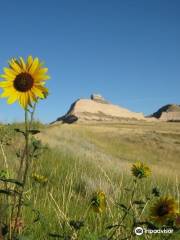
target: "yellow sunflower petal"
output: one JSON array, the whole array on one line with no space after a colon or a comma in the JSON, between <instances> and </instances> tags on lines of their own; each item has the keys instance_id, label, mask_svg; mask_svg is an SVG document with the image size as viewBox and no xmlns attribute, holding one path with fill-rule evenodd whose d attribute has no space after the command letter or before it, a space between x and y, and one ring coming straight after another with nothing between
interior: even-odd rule
<instances>
[{"instance_id":1,"label":"yellow sunflower petal","mask_svg":"<svg viewBox=\"0 0 180 240\"><path fill-rule=\"evenodd\" d=\"M19 98L19 102L21 106L25 109L29 103L30 103L29 98L27 93L24 93L20 94Z\"/></svg>"},{"instance_id":2,"label":"yellow sunflower petal","mask_svg":"<svg viewBox=\"0 0 180 240\"><path fill-rule=\"evenodd\" d=\"M3 94L2 92L0 96L2 98L3 97L7 97L13 95L17 95L17 93L15 89L11 87L6 87L8 88L4 88Z\"/></svg>"},{"instance_id":3,"label":"yellow sunflower petal","mask_svg":"<svg viewBox=\"0 0 180 240\"><path fill-rule=\"evenodd\" d=\"M47 73L48 72L48 68L39 68L41 69L37 69L36 73L34 75L36 78L36 75L43 75Z\"/></svg>"},{"instance_id":4,"label":"yellow sunflower petal","mask_svg":"<svg viewBox=\"0 0 180 240\"><path fill-rule=\"evenodd\" d=\"M1 74L0 77L1 78L8 81L14 81L14 77L11 77L7 75L3 74Z\"/></svg>"},{"instance_id":5,"label":"yellow sunflower petal","mask_svg":"<svg viewBox=\"0 0 180 240\"><path fill-rule=\"evenodd\" d=\"M25 62L22 57L18 58L20 59L21 64L24 71L26 71L26 66Z\"/></svg>"},{"instance_id":6,"label":"yellow sunflower petal","mask_svg":"<svg viewBox=\"0 0 180 240\"><path fill-rule=\"evenodd\" d=\"M32 102L36 102L37 100L36 96L35 95L32 91L30 91L28 92L29 98L31 101Z\"/></svg>"},{"instance_id":7,"label":"yellow sunflower petal","mask_svg":"<svg viewBox=\"0 0 180 240\"><path fill-rule=\"evenodd\" d=\"M1 82L0 83L0 87L3 88L12 87L13 85L12 81L3 81Z\"/></svg>"},{"instance_id":8,"label":"yellow sunflower petal","mask_svg":"<svg viewBox=\"0 0 180 240\"><path fill-rule=\"evenodd\" d=\"M7 103L10 104L14 103L17 99L17 95L15 94L13 95L12 95L8 98Z\"/></svg>"},{"instance_id":9,"label":"yellow sunflower petal","mask_svg":"<svg viewBox=\"0 0 180 240\"><path fill-rule=\"evenodd\" d=\"M9 93L4 91L4 92L0 94L0 98L10 97L9 96L11 95Z\"/></svg>"},{"instance_id":10,"label":"yellow sunflower petal","mask_svg":"<svg viewBox=\"0 0 180 240\"><path fill-rule=\"evenodd\" d=\"M46 74L48 72L48 68L42 68L38 70L37 71L36 73L37 75L42 74Z\"/></svg>"},{"instance_id":11,"label":"yellow sunflower petal","mask_svg":"<svg viewBox=\"0 0 180 240\"><path fill-rule=\"evenodd\" d=\"M34 78L36 82L40 81L44 81L50 79L50 76L46 75L36 75Z\"/></svg>"},{"instance_id":12,"label":"yellow sunflower petal","mask_svg":"<svg viewBox=\"0 0 180 240\"><path fill-rule=\"evenodd\" d=\"M28 56L27 61L27 69L29 70L33 62L33 58L30 54L30 56Z\"/></svg>"},{"instance_id":13,"label":"yellow sunflower petal","mask_svg":"<svg viewBox=\"0 0 180 240\"><path fill-rule=\"evenodd\" d=\"M37 68L39 64L39 59L37 58L35 58L29 70L29 73L32 74L34 73Z\"/></svg>"},{"instance_id":14,"label":"yellow sunflower petal","mask_svg":"<svg viewBox=\"0 0 180 240\"><path fill-rule=\"evenodd\" d=\"M42 98L43 99L45 97L43 93L46 91L42 86L35 86L32 91L33 91L36 96ZM44 92L44 90L45 90L45 91Z\"/></svg>"},{"instance_id":15,"label":"yellow sunflower petal","mask_svg":"<svg viewBox=\"0 0 180 240\"><path fill-rule=\"evenodd\" d=\"M4 73L8 76L11 77L15 78L17 74L17 73L10 68L3 68Z\"/></svg>"},{"instance_id":16,"label":"yellow sunflower petal","mask_svg":"<svg viewBox=\"0 0 180 240\"><path fill-rule=\"evenodd\" d=\"M34 79L36 75L39 74L39 71L44 68L41 67L45 64L42 62L40 62L40 59L38 65L33 74Z\"/></svg>"},{"instance_id":17,"label":"yellow sunflower petal","mask_svg":"<svg viewBox=\"0 0 180 240\"><path fill-rule=\"evenodd\" d=\"M9 64L10 64L10 65L15 72L19 73L23 72L21 68L17 62L17 60L16 59L12 59Z\"/></svg>"}]
</instances>

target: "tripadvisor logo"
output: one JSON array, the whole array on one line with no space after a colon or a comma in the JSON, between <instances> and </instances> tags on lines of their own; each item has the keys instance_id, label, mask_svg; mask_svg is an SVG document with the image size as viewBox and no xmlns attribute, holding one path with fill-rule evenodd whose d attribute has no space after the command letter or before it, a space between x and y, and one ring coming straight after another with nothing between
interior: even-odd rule
<instances>
[{"instance_id":1,"label":"tripadvisor logo","mask_svg":"<svg viewBox=\"0 0 180 240\"><path fill-rule=\"evenodd\" d=\"M136 235L140 236L141 235L144 233L145 234L163 234L161 233L166 234L171 234L173 233L173 229L169 228L163 229L155 229L155 230L143 228L141 227L136 227L134 231Z\"/></svg>"},{"instance_id":2,"label":"tripadvisor logo","mask_svg":"<svg viewBox=\"0 0 180 240\"><path fill-rule=\"evenodd\" d=\"M135 234L139 236L143 234L144 231L143 228L139 227L136 227L135 230Z\"/></svg>"}]
</instances>

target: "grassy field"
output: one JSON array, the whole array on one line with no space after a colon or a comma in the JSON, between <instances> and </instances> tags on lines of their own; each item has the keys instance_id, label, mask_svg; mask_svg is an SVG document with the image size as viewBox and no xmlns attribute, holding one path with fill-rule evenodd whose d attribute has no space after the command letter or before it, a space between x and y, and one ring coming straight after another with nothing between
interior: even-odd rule
<instances>
[{"instance_id":1,"label":"grassy field","mask_svg":"<svg viewBox=\"0 0 180 240\"><path fill-rule=\"evenodd\" d=\"M61 124L46 126L39 124L37 127L41 129L41 133L37 134L36 138L42 141L43 146L45 146L37 158L33 160L27 188L24 195L28 207L24 208L23 216L24 226L21 239L36 239L40 240L51 239L64 239L68 240L78 239L87 240L108 239L114 229L107 229L108 226L117 224L124 213L122 209L118 207L118 204L127 204L131 197L130 193L133 188L134 183L131 168L132 164L138 160L148 164L152 171L152 175L138 183L134 198L138 200L146 201L146 205L143 209L143 220L147 218L149 209L151 203L147 200L151 195L152 187L158 187L162 195L170 195L177 199L179 205L180 197L180 124L176 123L152 122L154 123L136 122L125 122L117 124L93 123ZM19 133L12 132L14 127L23 127L17 124L12 126L8 126L11 137L13 135L10 145L4 147L4 152L12 177L15 177L14 171L18 167L16 153L22 144L22 141ZM107 204L106 211L100 214L95 213L91 208L90 203L93 193L98 191L102 191L106 194ZM117 231L113 239L167 239L163 236L158 234L154 235L144 235L139 237L134 235L128 237L128 232L121 227ZM42 184L34 181L31 175L34 173L42 175L47 178L47 184ZM83 221L84 225L79 231L75 231L74 227L69 223L73 220L76 221ZM3 155L1 150L0 165L2 169L6 167L4 161ZM123 224L127 226L132 225L128 217ZM136 214L140 219L142 214L137 210ZM178 234L170 239L180 239Z\"/></svg>"}]
</instances>

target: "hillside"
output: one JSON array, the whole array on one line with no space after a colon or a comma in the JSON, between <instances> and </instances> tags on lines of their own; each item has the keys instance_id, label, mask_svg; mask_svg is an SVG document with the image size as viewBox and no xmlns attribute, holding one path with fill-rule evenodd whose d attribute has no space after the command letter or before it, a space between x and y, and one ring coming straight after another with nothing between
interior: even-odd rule
<instances>
[{"instance_id":1,"label":"hillside","mask_svg":"<svg viewBox=\"0 0 180 240\"><path fill-rule=\"evenodd\" d=\"M180 171L180 164L179 160L180 154L180 125L176 124L157 122L152 123L135 121L131 122L123 121L125 122L117 124L105 123L79 123L73 125L61 124L51 125L37 137L52 147L56 147L62 151L71 153L77 157L84 158L84 161L88 160L93 164L97 162L106 166L117 171L117 165L120 165L119 172L128 167L133 161L140 160L148 162L160 173L163 175L170 174L170 167L173 175L176 170ZM177 166L172 169L172 165Z\"/></svg>"},{"instance_id":2,"label":"hillside","mask_svg":"<svg viewBox=\"0 0 180 240\"><path fill-rule=\"evenodd\" d=\"M152 117L156 118L163 121L172 121L176 122L180 121L180 105L174 104L169 104L167 105L166 105L162 107L156 112L152 114Z\"/></svg>"},{"instance_id":3,"label":"hillside","mask_svg":"<svg viewBox=\"0 0 180 240\"><path fill-rule=\"evenodd\" d=\"M91 94L91 99L79 99L73 103L67 113L63 116L58 118L54 123L57 122L62 121L67 123L71 123L77 121L89 121L114 122L118 122L122 120L123 119L131 119L142 120L147 121L148 119L144 117L142 113L139 113L133 112L125 108L112 104L107 101L100 95Z\"/></svg>"},{"instance_id":4,"label":"hillside","mask_svg":"<svg viewBox=\"0 0 180 240\"><path fill-rule=\"evenodd\" d=\"M42 140L42 149L38 152L38 156L33 159L26 189L24 196L27 207L24 208L23 215L24 231L21 239L28 239L49 240L53 239L76 240L108 240L103 236L110 236L113 230L106 227L113 224L117 224L120 218L123 217L123 210L118 207L118 203L127 205L131 199L131 190L134 185L134 178L131 171L132 165L138 160L147 164L152 171L152 175L142 180L139 180L136 191L134 195L135 200L140 200L147 201L144 213L146 218L149 216L148 210L152 203L147 200L151 193L154 187L158 188L161 195L171 195L179 201L180 141L180 125L176 123L159 122L131 121L125 121L121 123L83 122L77 122L74 124L66 124L59 122L54 125L44 126L38 123L34 124L35 129L42 131L36 135L36 139ZM24 126L22 124L6 125L6 130L10 138L8 144L4 145L4 150L1 154L0 162L2 170L4 166L3 155L4 152L6 156L6 161L11 170L10 172L12 179L15 178L13 169L17 168L19 150L22 144L22 134L18 131L13 131L14 128L23 130ZM100 214L95 213L90 206L92 196L98 191L104 191L107 201L107 210ZM113 240L126 238L127 234L126 229L122 228L117 231L117 236ZM78 224L82 222L84 225L80 231L75 231L70 224L73 221ZM160 240L159 234L156 238L151 234L148 239L151 240ZM124 223L129 229L130 223L128 216ZM33 178L34 174L44 177L37 179ZM134 235L128 240L135 240ZM46 179L45 183L40 182L44 179ZM178 240L179 236L172 238ZM141 239L144 240L147 238L142 236Z\"/></svg>"}]
</instances>

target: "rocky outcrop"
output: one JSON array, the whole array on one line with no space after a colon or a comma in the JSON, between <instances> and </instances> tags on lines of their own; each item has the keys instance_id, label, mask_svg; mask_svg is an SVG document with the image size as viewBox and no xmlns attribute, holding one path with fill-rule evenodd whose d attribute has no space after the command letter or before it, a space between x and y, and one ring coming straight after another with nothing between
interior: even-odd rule
<instances>
[{"instance_id":1,"label":"rocky outcrop","mask_svg":"<svg viewBox=\"0 0 180 240\"><path fill-rule=\"evenodd\" d=\"M174 104L170 104L166 105L162 107L156 112L152 114L152 117L154 117L160 120L165 121L180 122L180 105Z\"/></svg>"},{"instance_id":2,"label":"rocky outcrop","mask_svg":"<svg viewBox=\"0 0 180 240\"><path fill-rule=\"evenodd\" d=\"M90 99L80 99L74 102L71 106L68 112L63 116L57 119L55 122L61 121L67 123L72 123L78 120L79 121L105 121L117 122L123 119L128 119L143 120L148 121L148 119L144 117L143 113L138 113L130 111L129 110L116 105L114 105L105 100L101 95L93 94L92 94Z\"/></svg>"},{"instance_id":3,"label":"rocky outcrop","mask_svg":"<svg viewBox=\"0 0 180 240\"><path fill-rule=\"evenodd\" d=\"M108 104L108 100L107 102L104 97L99 94L91 94L91 100L101 103Z\"/></svg>"}]
</instances>

